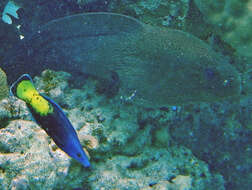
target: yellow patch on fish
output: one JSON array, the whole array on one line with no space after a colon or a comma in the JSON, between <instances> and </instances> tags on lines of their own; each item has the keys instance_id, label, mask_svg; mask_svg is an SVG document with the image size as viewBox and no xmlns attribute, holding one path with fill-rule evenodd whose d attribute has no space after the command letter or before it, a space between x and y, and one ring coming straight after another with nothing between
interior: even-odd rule
<instances>
[{"instance_id":1,"label":"yellow patch on fish","mask_svg":"<svg viewBox=\"0 0 252 190\"><path fill-rule=\"evenodd\" d=\"M46 116L48 113L52 113L53 109L50 105L50 104L45 98L40 95L33 85L29 80L24 80L17 85L17 90L16 88L17 93L17 97L21 99L31 106L34 110L42 116Z\"/></svg>"}]
</instances>

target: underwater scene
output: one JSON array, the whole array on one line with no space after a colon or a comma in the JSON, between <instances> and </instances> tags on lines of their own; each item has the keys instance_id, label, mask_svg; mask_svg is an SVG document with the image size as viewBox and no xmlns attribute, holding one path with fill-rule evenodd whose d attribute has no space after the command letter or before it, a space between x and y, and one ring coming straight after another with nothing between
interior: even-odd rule
<instances>
[{"instance_id":1,"label":"underwater scene","mask_svg":"<svg viewBox=\"0 0 252 190\"><path fill-rule=\"evenodd\" d=\"M88 0L0 0L0 171L0 190L252 190L252 0Z\"/></svg>"}]
</instances>

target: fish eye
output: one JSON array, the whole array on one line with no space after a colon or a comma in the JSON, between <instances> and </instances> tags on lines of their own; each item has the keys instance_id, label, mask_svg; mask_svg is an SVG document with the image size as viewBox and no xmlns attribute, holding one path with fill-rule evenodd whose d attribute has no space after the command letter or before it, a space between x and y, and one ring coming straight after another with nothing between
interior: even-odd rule
<instances>
[{"instance_id":1,"label":"fish eye","mask_svg":"<svg viewBox=\"0 0 252 190\"><path fill-rule=\"evenodd\" d=\"M80 159L81 155L80 152L79 154L78 152L77 155Z\"/></svg>"},{"instance_id":2,"label":"fish eye","mask_svg":"<svg viewBox=\"0 0 252 190\"><path fill-rule=\"evenodd\" d=\"M214 69L210 68L206 68L204 72L205 75L207 80L212 80L216 77L216 73L215 73Z\"/></svg>"}]
</instances>

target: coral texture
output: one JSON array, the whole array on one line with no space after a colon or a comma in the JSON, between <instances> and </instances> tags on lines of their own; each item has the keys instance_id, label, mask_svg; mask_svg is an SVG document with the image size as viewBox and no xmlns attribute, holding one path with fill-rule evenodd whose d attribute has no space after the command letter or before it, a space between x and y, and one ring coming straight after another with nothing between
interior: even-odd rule
<instances>
[{"instance_id":1,"label":"coral texture","mask_svg":"<svg viewBox=\"0 0 252 190\"><path fill-rule=\"evenodd\" d=\"M0 104L1 116L7 120L0 128L0 173L1 189L5 190L13 188L52 190L53 189L62 189L71 190L75 188L111 190L109 189L163 189L182 190L193 189L197 190L212 189L216 186L220 189L224 188L223 176L210 171L206 163L195 157L189 149L177 145L170 136L168 123L172 123L177 117L175 107L161 116L159 110L149 110L132 104L128 102L122 102L119 96L109 99L102 94L97 93L96 86L97 82L89 78L83 81L74 82L69 74L62 72L47 71L42 72L41 77L35 77L34 81L40 92L45 92L58 102L64 110L77 131L82 144L88 151L92 167L91 170L84 169L80 164L69 157L57 147L41 128L34 122L24 102L11 98L3 100ZM80 88L73 88L76 84Z\"/></svg>"},{"instance_id":2,"label":"coral texture","mask_svg":"<svg viewBox=\"0 0 252 190\"><path fill-rule=\"evenodd\" d=\"M205 16L207 21L208 21L216 27L218 33L222 38L225 41L230 44L233 48L237 50L240 55L251 57L252 47L252 40L251 36L252 26L252 0L244 0L246 1L238 0L226 0L222 1L216 0L211 1L205 0L194 0L198 7Z\"/></svg>"},{"instance_id":3,"label":"coral texture","mask_svg":"<svg viewBox=\"0 0 252 190\"><path fill-rule=\"evenodd\" d=\"M8 93L7 79L6 76L5 72L0 68L0 100L6 97L7 97Z\"/></svg>"},{"instance_id":4,"label":"coral texture","mask_svg":"<svg viewBox=\"0 0 252 190\"><path fill-rule=\"evenodd\" d=\"M33 122L21 120L17 120L11 122L8 126L0 131L1 145L1 152L0 157L1 171L0 180L2 185L1 189L52 189L61 180L67 175L68 169L70 163L68 157L61 152L53 152L53 150L49 148L49 144L48 142L47 135ZM50 180L47 180L49 176Z\"/></svg>"},{"instance_id":5,"label":"coral texture","mask_svg":"<svg viewBox=\"0 0 252 190\"><path fill-rule=\"evenodd\" d=\"M185 23L185 19L187 15L189 7L189 0L175 0L177 1L169 0L138 0L133 2L131 1L112 1L110 5L109 6L110 11L112 12L116 12L128 14L137 18L143 22L148 24L176 28L183 28Z\"/></svg>"}]
</instances>

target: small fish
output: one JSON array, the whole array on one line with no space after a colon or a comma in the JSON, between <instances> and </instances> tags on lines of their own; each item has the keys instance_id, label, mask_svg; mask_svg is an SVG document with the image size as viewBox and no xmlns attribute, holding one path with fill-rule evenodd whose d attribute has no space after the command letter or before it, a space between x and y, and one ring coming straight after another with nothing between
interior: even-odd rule
<instances>
[{"instance_id":1,"label":"small fish","mask_svg":"<svg viewBox=\"0 0 252 190\"><path fill-rule=\"evenodd\" d=\"M25 101L37 123L44 129L49 136L53 139L57 146L70 156L81 163L85 167L90 167L90 163L87 156L83 150L79 140L77 134L69 120L66 116L63 111L58 104L48 97L39 93L35 88L33 82L31 78L28 74L25 74L19 77L17 81L12 84L10 88L10 94L15 96L24 101Z\"/></svg>"}]
</instances>

